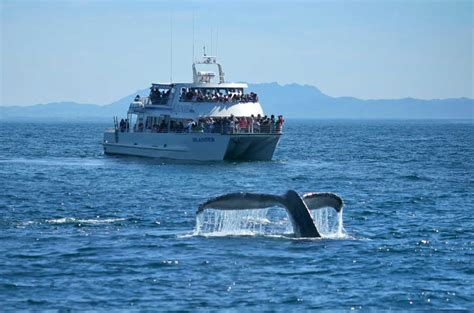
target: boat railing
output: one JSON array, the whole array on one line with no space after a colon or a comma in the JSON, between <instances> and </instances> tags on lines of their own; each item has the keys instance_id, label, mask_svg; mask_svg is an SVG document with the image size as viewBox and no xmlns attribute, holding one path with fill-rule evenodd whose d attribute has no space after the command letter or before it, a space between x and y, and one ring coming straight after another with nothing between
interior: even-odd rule
<instances>
[{"instance_id":1,"label":"boat railing","mask_svg":"<svg viewBox=\"0 0 474 313\"><path fill-rule=\"evenodd\" d=\"M133 102L131 103L137 103L138 105L143 107L155 105L167 105L169 101L169 99L168 97L157 99L152 100L150 97L141 97L139 98L135 98Z\"/></svg>"},{"instance_id":2,"label":"boat railing","mask_svg":"<svg viewBox=\"0 0 474 313\"><path fill-rule=\"evenodd\" d=\"M257 94L253 92L246 94L238 94L234 93L224 94L214 92L214 93L199 92L187 91L189 92L182 91L179 97L179 102L193 102L216 103L241 103L260 102Z\"/></svg>"},{"instance_id":3,"label":"boat railing","mask_svg":"<svg viewBox=\"0 0 474 313\"><path fill-rule=\"evenodd\" d=\"M195 99L190 100L186 99L182 99L178 100L181 102L200 103L227 103L231 104L242 103L255 103L260 101L257 99L242 100L240 99L230 99L226 100L220 99L201 99L203 100Z\"/></svg>"},{"instance_id":4,"label":"boat railing","mask_svg":"<svg viewBox=\"0 0 474 313\"><path fill-rule=\"evenodd\" d=\"M282 127L271 127L267 128L253 129L249 128L245 129L236 128L231 126L215 126L211 128L199 128L185 129L187 128L179 129L157 129L140 127L136 126L133 130L134 133L192 133L202 133L225 134L241 134L250 135L273 134L282 134ZM130 130L124 127L119 130L121 132L129 132Z\"/></svg>"},{"instance_id":5,"label":"boat railing","mask_svg":"<svg viewBox=\"0 0 474 313\"><path fill-rule=\"evenodd\" d=\"M135 123L132 129L128 123L128 119L124 120L118 121L118 117L114 117L114 128L116 133L120 132L149 133L206 133L229 134L244 134L249 135L272 134L282 134L282 124L278 123L274 123L258 125L248 125L245 127L240 127L237 123L236 125L228 124L208 124L204 123L200 124L194 124L190 126L171 126L165 125L164 127L154 126L146 126L142 123Z\"/></svg>"},{"instance_id":6,"label":"boat railing","mask_svg":"<svg viewBox=\"0 0 474 313\"><path fill-rule=\"evenodd\" d=\"M151 104L150 99L149 97L141 97L141 98L137 100L144 106L150 105Z\"/></svg>"}]
</instances>

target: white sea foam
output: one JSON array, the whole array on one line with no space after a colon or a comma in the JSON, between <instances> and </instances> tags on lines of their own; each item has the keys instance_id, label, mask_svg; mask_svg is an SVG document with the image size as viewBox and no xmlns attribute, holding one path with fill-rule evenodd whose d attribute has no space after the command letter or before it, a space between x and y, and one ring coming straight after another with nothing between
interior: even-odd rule
<instances>
[{"instance_id":1,"label":"white sea foam","mask_svg":"<svg viewBox=\"0 0 474 313\"><path fill-rule=\"evenodd\" d=\"M71 217L65 217L61 218L51 219L46 220L47 223L56 224L65 224L72 223L77 224L75 223L84 224L106 224L118 222L126 220L125 218L106 218L102 219L98 218L94 219L79 219Z\"/></svg>"}]
</instances>

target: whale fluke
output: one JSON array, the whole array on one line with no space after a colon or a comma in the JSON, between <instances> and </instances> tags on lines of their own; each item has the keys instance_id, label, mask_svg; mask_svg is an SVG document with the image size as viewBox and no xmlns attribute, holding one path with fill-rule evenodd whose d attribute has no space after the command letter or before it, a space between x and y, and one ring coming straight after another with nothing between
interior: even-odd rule
<instances>
[{"instance_id":1,"label":"whale fluke","mask_svg":"<svg viewBox=\"0 0 474 313\"><path fill-rule=\"evenodd\" d=\"M307 193L302 196L304 201L310 210L320 209L326 207L330 207L335 209L338 213L342 211L344 204L343 200L337 194L324 192L326 193Z\"/></svg>"},{"instance_id":2,"label":"whale fluke","mask_svg":"<svg viewBox=\"0 0 474 313\"><path fill-rule=\"evenodd\" d=\"M318 209L326 207L333 207L338 213L343 209L343 201L338 195L331 193L307 193L301 197L295 190L288 190L283 196L257 193L232 193L212 198L200 205L197 211L197 215L209 208L220 210L229 210L260 209L274 207L276 206L285 208L292 224L295 237L321 237L315 225L311 215L310 209Z\"/></svg>"},{"instance_id":3,"label":"whale fluke","mask_svg":"<svg viewBox=\"0 0 474 313\"><path fill-rule=\"evenodd\" d=\"M284 206L284 199L280 196L267 194L249 193L231 193L216 197L210 199L199 206L197 213L198 214L208 208L223 210L231 210L254 209L260 209L267 208L275 206Z\"/></svg>"}]
</instances>

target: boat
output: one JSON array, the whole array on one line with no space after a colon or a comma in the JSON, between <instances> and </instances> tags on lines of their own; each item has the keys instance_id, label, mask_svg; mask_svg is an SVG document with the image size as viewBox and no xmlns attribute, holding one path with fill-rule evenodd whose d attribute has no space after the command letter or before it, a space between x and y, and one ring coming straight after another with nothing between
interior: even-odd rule
<instances>
[{"instance_id":1,"label":"boat","mask_svg":"<svg viewBox=\"0 0 474 313\"><path fill-rule=\"evenodd\" d=\"M204 53L203 58L192 63L193 83L172 83L166 84L152 83L148 98L137 95L131 103L125 118L114 117L114 126L105 130L103 141L104 153L108 155L125 155L182 160L212 161L225 160L271 160L282 134L283 116L265 116L256 92L246 93L247 83L225 83L223 68L215 56L208 56ZM218 68L218 79L213 71L198 71L198 67L212 67Z\"/></svg>"}]
</instances>

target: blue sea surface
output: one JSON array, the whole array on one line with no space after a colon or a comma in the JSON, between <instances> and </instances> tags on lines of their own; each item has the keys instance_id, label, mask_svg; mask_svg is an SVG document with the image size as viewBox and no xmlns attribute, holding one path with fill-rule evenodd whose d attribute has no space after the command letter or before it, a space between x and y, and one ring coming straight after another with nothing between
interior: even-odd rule
<instances>
[{"instance_id":1,"label":"blue sea surface","mask_svg":"<svg viewBox=\"0 0 474 313\"><path fill-rule=\"evenodd\" d=\"M1 122L0 127L0 306L4 309L72 309L83 310L132 309L173 310L264 310L295 311L313 309L371 310L380 309L474 309L474 123L468 121L288 120L272 162L219 162L189 163L130 157L104 156L101 144L103 130L110 125L98 123L25 123ZM230 192L246 192L284 193L288 188L303 192L327 191L339 193L345 201L343 216L345 235L337 238L296 239L284 234L277 236L273 233L200 235L195 233L197 206L210 197Z\"/></svg>"}]
</instances>

